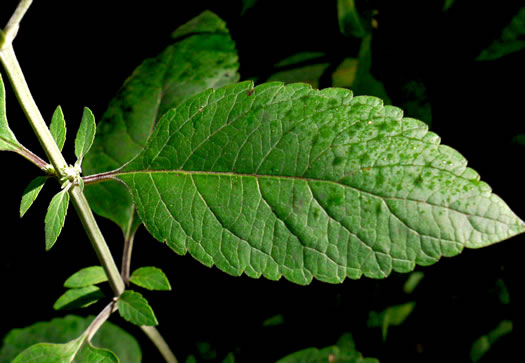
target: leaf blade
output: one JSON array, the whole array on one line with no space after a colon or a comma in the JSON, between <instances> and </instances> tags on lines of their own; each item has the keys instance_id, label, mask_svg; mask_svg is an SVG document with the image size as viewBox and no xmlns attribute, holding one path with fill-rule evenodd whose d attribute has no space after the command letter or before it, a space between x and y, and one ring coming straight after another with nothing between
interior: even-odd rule
<instances>
[{"instance_id":1,"label":"leaf blade","mask_svg":"<svg viewBox=\"0 0 525 363\"><path fill-rule=\"evenodd\" d=\"M158 322L150 306L145 298L139 293L131 290L127 290L119 297L118 304L118 310L121 316L126 320L134 324L151 326L158 325Z\"/></svg>"},{"instance_id":2,"label":"leaf blade","mask_svg":"<svg viewBox=\"0 0 525 363\"><path fill-rule=\"evenodd\" d=\"M93 143L95 137L96 129L96 125L94 116L92 112L89 108L85 107L83 113L82 119L78 130L75 141L75 154L79 163L82 163L83 158L89 151Z\"/></svg>"},{"instance_id":3,"label":"leaf blade","mask_svg":"<svg viewBox=\"0 0 525 363\"><path fill-rule=\"evenodd\" d=\"M23 194L20 207L20 217L22 218L35 201L43 187L47 179L46 177L40 176L31 181L24 191Z\"/></svg>"},{"instance_id":4,"label":"leaf blade","mask_svg":"<svg viewBox=\"0 0 525 363\"><path fill-rule=\"evenodd\" d=\"M0 349L0 361L12 361L15 356L30 346L40 342L65 343L81 335L88 327L94 318L94 316L84 317L73 315L68 315L62 318L57 318L44 322L39 322L27 327L19 329L13 329L4 337L2 346ZM138 342L128 333L121 328L110 322L105 322L92 339L93 344L115 352L122 362L140 363L142 354Z\"/></svg>"},{"instance_id":5,"label":"leaf blade","mask_svg":"<svg viewBox=\"0 0 525 363\"><path fill-rule=\"evenodd\" d=\"M135 270L130 277L130 281L136 285L150 290L162 290L166 291L171 290L171 287L169 281L163 271L158 268L154 267L142 267Z\"/></svg>"},{"instance_id":6,"label":"leaf blade","mask_svg":"<svg viewBox=\"0 0 525 363\"><path fill-rule=\"evenodd\" d=\"M52 248L61 232L64 225L68 207L69 205L69 195L67 187L55 195L52 199L49 205L45 218L45 236L46 252Z\"/></svg>"},{"instance_id":7,"label":"leaf blade","mask_svg":"<svg viewBox=\"0 0 525 363\"><path fill-rule=\"evenodd\" d=\"M314 278L333 283L362 276L384 278L392 271L409 272L417 265L426 265L436 262L440 257L457 255L464 247L479 248L524 232L524 224L466 164L466 160L456 151L439 143L439 138L421 121L402 117L402 111L392 106L383 106L379 99L365 96L355 97L348 90L338 89L313 90L307 85L270 83L252 88L252 83L246 82L200 94L164 116L142 153L122 170L119 176L131 189L141 218L152 235L181 255L187 252L207 266L215 265L229 274L278 279L282 276L296 283L307 284Z\"/></svg>"},{"instance_id":8,"label":"leaf blade","mask_svg":"<svg viewBox=\"0 0 525 363\"><path fill-rule=\"evenodd\" d=\"M66 138L66 126L64 116L62 110L60 106L58 106L53 114L49 129L60 151L62 151Z\"/></svg>"},{"instance_id":9,"label":"leaf blade","mask_svg":"<svg viewBox=\"0 0 525 363\"><path fill-rule=\"evenodd\" d=\"M71 288L80 288L88 286L93 285L107 281L107 277L102 267L100 266L91 266L82 269L78 271L69 277L64 283L64 287Z\"/></svg>"},{"instance_id":10,"label":"leaf blade","mask_svg":"<svg viewBox=\"0 0 525 363\"><path fill-rule=\"evenodd\" d=\"M69 289L57 299L53 307L56 310L67 310L86 307L96 302L105 296L102 291L98 286L89 285L85 287L79 288L75 288Z\"/></svg>"}]
</instances>

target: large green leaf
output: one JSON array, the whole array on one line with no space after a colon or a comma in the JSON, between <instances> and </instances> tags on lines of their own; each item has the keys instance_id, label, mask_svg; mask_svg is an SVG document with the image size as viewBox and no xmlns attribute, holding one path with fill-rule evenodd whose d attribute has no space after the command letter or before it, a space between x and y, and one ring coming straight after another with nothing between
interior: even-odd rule
<instances>
[{"instance_id":1,"label":"large green leaf","mask_svg":"<svg viewBox=\"0 0 525 363\"><path fill-rule=\"evenodd\" d=\"M237 57L234 44L223 21L211 12L206 11L173 32L174 43L158 56L144 61L125 82L118 94L112 101L97 127L97 135L91 151L85 158L83 168L85 175L103 172L118 168L142 151L157 121L168 110L176 106L189 97L209 88L215 88L237 81L239 77ZM127 236L141 222L134 219L134 208L132 200L126 188L117 182L89 185L85 191L91 206L96 213L110 219L120 226Z\"/></svg>"},{"instance_id":2,"label":"large green leaf","mask_svg":"<svg viewBox=\"0 0 525 363\"><path fill-rule=\"evenodd\" d=\"M5 101L5 90L1 74L0 75L0 150L6 150L13 151L18 149L20 145L13 133L10 129L7 120L6 116Z\"/></svg>"},{"instance_id":3,"label":"large green leaf","mask_svg":"<svg viewBox=\"0 0 525 363\"><path fill-rule=\"evenodd\" d=\"M63 318L57 318L47 322L39 322L23 329L13 329L5 336L0 352L0 362L9 362L13 360L15 356L27 348L35 344L43 342L52 343L65 343L78 337L86 330L93 319L93 316L85 318L73 315L69 315ZM129 334L117 326L107 321L99 330L93 338L92 343L96 346L108 349L113 352L119 357L121 362L137 363L141 361L141 350L136 340Z\"/></svg>"},{"instance_id":4,"label":"large green leaf","mask_svg":"<svg viewBox=\"0 0 525 363\"><path fill-rule=\"evenodd\" d=\"M342 89L314 90L303 84L267 83L254 88L250 81L204 92L167 113L160 122L143 152L116 175L130 187L140 216L151 234L181 255L187 252L207 266L215 265L229 274L278 279L282 276L297 283L308 284L314 277L331 283L341 282L348 276L355 279L363 275L382 279L393 271L409 272L417 265L430 265L441 257L458 255L464 247L476 248L486 246L523 232L525 225L473 170L466 167L467 161L452 148L439 144L439 138L420 121L403 117L400 109L382 104L381 100L370 96L353 97L350 91Z\"/></svg>"}]
</instances>

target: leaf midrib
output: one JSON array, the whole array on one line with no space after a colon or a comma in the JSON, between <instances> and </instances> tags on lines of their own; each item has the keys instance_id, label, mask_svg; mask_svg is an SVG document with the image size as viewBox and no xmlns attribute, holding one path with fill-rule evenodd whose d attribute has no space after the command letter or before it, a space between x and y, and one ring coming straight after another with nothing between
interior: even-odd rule
<instances>
[{"instance_id":1,"label":"leaf midrib","mask_svg":"<svg viewBox=\"0 0 525 363\"><path fill-rule=\"evenodd\" d=\"M252 177L258 179L265 178L272 179L297 180L308 182L306 183L312 182L327 183L352 189L360 193L385 200L391 200L408 201L426 204L432 206L446 209L471 217L481 218L490 220L505 224L503 221L490 217L477 215L454 209L447 205L442 205L422 200L408 198L403 198L388 196L384 196L360 189L354 186L345 184L338 181L301 176L273 175L226 172L210 171L173 170L141 170L139 171L134 171L118 172L112 176L118 179L118 176L125 175L150 174L168 174L197 175L208 175L234 177ZM358 170L369 169L367 168L362 168Z\"/></svg>"}]
</instances>

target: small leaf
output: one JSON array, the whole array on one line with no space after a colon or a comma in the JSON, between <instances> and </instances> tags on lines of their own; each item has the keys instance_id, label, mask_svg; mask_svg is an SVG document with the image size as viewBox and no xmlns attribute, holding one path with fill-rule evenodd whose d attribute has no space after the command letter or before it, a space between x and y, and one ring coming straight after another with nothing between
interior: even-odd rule
<instances>
[{"instance_id":1,"label":"small leaf","mask_svg":"<svg viewBox=\"0 0 525 363\"><path fill-rule=\"evenodd\" d=\"M491 331L486 335L484 335L479 338L473 343L470 354L471 360L473 362L478 362L490 349L493 344L502 337L512 332L513 328L513 324L512 321L505 320L500 322L496 328Z\"/></svg>"},{"instance_id":2,"label":"small leaf","mask_svg":"<svg viewBox=\"0 0 525 363\"><path fill-rule=\"evenodd\" d=\"M13 329L5 336L0 352L0 362L11 362L15 356L30 346L40 342L63 343L67 342L81 335L88 327L94 318L93 316L85 317L81 317L73 315L69 315L63 318L56 318L48 322L39 322L27 327L20 329ZM140 348L136 339L119 327L110 322L105 322L92 339L92 343L96 346L108 349L116 354L119 358L121 362L140 363L142 354Z\"/></svg>"},{"instance_id":3,"label":"small leaf","mask_svg":"<svg viewBox=\"0 0 525 363\"><path fill-rule=\"evenodd\" d=\"M53 363L72 362L80 348L84 340L83 336L78 338L67 343L62 344L40 343L31 346L18 355L13 361L13 363L35 363L46 362Z\"/></svg>"},{"instance_id":4,"label":"small leaf","mask_svg":"<svg viewBox=\"0 0 525 363\"><path fill-rule=\"evenodd\" d=\"M166 276L163 271L158 268L154 267L141 267L133 272L130 278L130 282L141 287L151 290L171 290L170 284Z\"/></svg>"},{"instance_id":5,"label":"small leaf","mask_svg":"<svg viewBox=\"0 0 525 363\"><path fill-rule=\"evenodd\" d=\"M361 38L365 36L367 32L362 23L358 12L356 8L354 0L338 0L337 3L339 26L340 30L342 34L348 37L352 37Z\"/></svg>"},{"instance_id":6,"label":"small leaf","mask_svg":"<svg viewBox=\"0 0 525 363\"><path fill-rule=\"evenodd\" d=\"M102 291L99 287L91 285L86 287L71 289L67 290L64 294L59 297L53 306L54 310L69 310L79 308L83 308L88 306L96 302L105 296Z\"/></svg>"},{"instance_id":7,"label":"small leaf","mask_svg":"<svg viewBox=\"0 0 525 363\"><path fill-rule=\"evenodd\" d=\"M75 154L79 163L81 163L84 157L90 149L93 143L95 137L96 125L94 116L92 112L86 107L84 110L80 126L79 127L75 141Z\"/></svg>"},{"instance_id":8,"label":"small leaf","mask_svg":"<svg viewBox=\"0 0 525 363\"><path fill-rule=\"evenodd\" d=\"M151 326L158 325L158 322L154 314L152 309L145 298L139 293L131 290L127 290L122 294L121 294L118 300L118 309L121 316L126 320L134 324Z\"/></svg>"},{"instance_id":9,"label":"small leaf","mask_svg":"<svg viewBox=\"0 0 525 363\"><path fill-rule=\"evenodd\" d=\"M79 288L88 286L93 285L107 281L107 276L101 266L92 266L81 269L69 277L64 283L64 287L71 288Z\"/></svg>"},{"instance_id":10,"label":"small leaf","mask_svg":"<svg viewBox=\"0 0 525 363\"><path fill-rule=\"evenodd\" d=\"M85 342L75 357L75 362L81 362L112 363L118 363L119 361L118 357L111 351L106 349L100 348L94 346L89 342Z\"/></svg>"},{"instance_id":11,"label":"small leaf","mask_svg":"<svg viewBox=\"0 0 525 363\"><path fill-rule=\"evenodd\" d=\"M525 7L522 7L512 19L509 25L504 28L499 38L495 40L485 49L479 55L476 60L481 61L485 61L494 60L519 51L525 48Z\"/></svg>"},{"instance_id":12,"label":"small leaf","mask_svg":"<svg viewBox=\"0 0 525 363\"><path fill-rule=\"evenodd\" d=\"M32 205L38 196L45 183L48 178L40 176L30 182L24 191L23 194L20 207L20 217L23 217L27 211Z\"/></svg>"},{"instance_id":13,"label":"small leaf","mask_svg":"<svg viewBox=\"0 0 525 363\"><path fill-rule=\"evenodd\" d=\"M368 323L368 327L381 327L382 331L383 340L386 340L388 330L389 326L396 326L401 325L412 312L415 306L415 302L410 302L408 303L402 304L388 307L388 308L381 312L377 312L371 311L369 315Z\"/></svg>"},{"instance_id":14,"label":"small leaf","mask_svg":"<svg viewBox=\"0 0 525 363\"><path fill-rule=\"evenodd\" d=\"M62 110L60 106L58 106L53 114L52 119L50 126L50 131L60 151L62 151L66 138L66 126L64 116Z\"/></svg>"},{"instance_id":15,"label":"small leaf","mask_svg":"<svg viewBox=\"0 0 525 363\"><path fill-rule=\"evenodd\" d=\"M281 314L277 314L277 315L272 316L264 321L262 324L265 327L282 325L284 322L284 318Z\"/></svg>"},{"instance_id":16,"label":"small leaf","mask_svg":"<svg viewBox=\"0 0 525 363\"><path fill-rule=\"evenodd\" d=\"M407 294L411 294L415 289L423 278L424 277L424 273L420 271L415 271L417 272L412 272L408 277L403 287L403 291Z\"/></svg>"},{"instance_id":17,"label":"small leaf","mask_svg":"<svg viewBox=\"0 0 525 363\"><path fill-rule=\"evenodd\" d=\"M277 361L279 363L294 363L299 362L304 363L327 362L363 363L380 363L376 358L363 358L362 354L356 350L351 334L345 334L340 339L336 345L330 346L322 349L314 348L315 347L308 348L292 353Z\"/></svg>"},{"instance_id":18,"label":"small leaf","mask_svg":"<svg viewBox=\"0 0 525 363\"><path fill-rule=\"evenodd\" d=\"M69 203L69 195L67 189L63 189L63 190L55 195L51 201L46 214L45 219L45 233L46 251L52 248L62 230L65 220Z\"/></svg>"},{"instance_id":19,"label":"small leaf","mask_svg":"<svg viewBox=\"0 0 525 363\"><path fill-rule=\"evenodd\" d=\"M9 127L6 116L5 99L5 90L1 74L0 75L0 150L5 150L12 151L16 150L21 146L17 140L15 136Z\"/></svg>"}]
</instances>

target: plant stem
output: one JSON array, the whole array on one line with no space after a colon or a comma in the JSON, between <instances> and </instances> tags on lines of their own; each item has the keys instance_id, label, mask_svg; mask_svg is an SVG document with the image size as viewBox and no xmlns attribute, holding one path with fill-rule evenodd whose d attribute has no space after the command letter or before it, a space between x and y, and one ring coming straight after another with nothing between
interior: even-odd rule
<instances>
[{"instance_id":1,"label":"plant stem","mask_svg":"<svg viewBox=\"0 0 525 363\"><path fill-rule=\"evenodd\" d=\"M17 145L17 149L15 150L14 151L38 167L42 170L45 170L46 166L48 166L48 163L47 163L28 149L21 145Z\"/></svg>"},{"instance_id":2,"label":"plant stem","mask_svg":"<svg viewBox=\"0 0 525 363\"><path fill-rule=\"evenodd\" d=\"M31 94L13 49L12 44L4 44L0 50L0 59L8 75L19 102L27 117L45 152L52 164L58 177L62 177L63 171L67 164L48 128ZM118 296L126 289L117 267L83 193L78 187L73 187L70 192L72 200L90 240L105 271L115 296Z\"/></svg>"},{"instance_id":3,"label":"plant stem","mask_svg":"<svg viewBox=\"0 0 525 363\"><path fill-rule=\"evenodd\" d=\"M118 309L118 304L117 306L116 300L114 300L106 306L97 316L91 323L87 330L87 341L91 341L92 338L103 324L109 317L110 315Z\"/></svg>"},{"instance_id":4,"label":"plant stem","mask_svg":"<svg viewBox=\"0 0 525 363\"><path fill-rule=\"evenodd\" d=\"M143 331L150 339L155 345L167 363L176 363L178 362L175 356L162 336L155 327L151 326L142 326L140 327Z\"/></svg>"},{"instance_id":5,"label":"plant stem","mask_svg":"<svg viewBox=\"0 0 525 363\"><path fill-rule=\"evenodd\" d=\"M128 282L129 284L130 272L131 256L135 234L134 232L130 232L125 238L123 250L121 270L121 276L127 286Z\"/></svg>"},{"instance_id":6,"label":"plant stem","mask_svg":"<svg viewBox=\"0 0 525 363\"><path fill-rule=\"evenodd\" d=\"M10 19L5 27L3 32L0 30L0 48L5 44L11 44L12 40L15 38L19 28L19 25L23 17L30 6L33 0L21 0L18 5Z\"/></svg>"}]
</instances>

